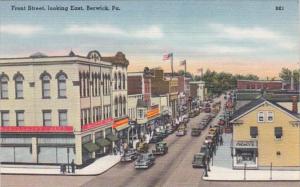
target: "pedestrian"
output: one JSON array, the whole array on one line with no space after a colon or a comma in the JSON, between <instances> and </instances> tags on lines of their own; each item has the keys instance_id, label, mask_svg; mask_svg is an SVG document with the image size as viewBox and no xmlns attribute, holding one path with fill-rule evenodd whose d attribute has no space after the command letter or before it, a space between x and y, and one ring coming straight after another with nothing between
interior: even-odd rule
<instances>
[{"instance_id":1,"label":"pedestrian","mask_svg":"<svg viewBox=\"0 0 300 187\"><path fill-rule=\"evenodd\" d=\"M72 173L75 173L75 168L74 159L72 159L71 166Z\"/></svg>"},{"instance_id":2,"label":"pedestrian","mask_svg":"<svg viewBox=\"0 0 300 187\"><path fill-rule=\"evenodd\" d=\"M65 172L65 165L63 164L60 165L60 170L63 175Z\"/></svg>"}]
</instances>

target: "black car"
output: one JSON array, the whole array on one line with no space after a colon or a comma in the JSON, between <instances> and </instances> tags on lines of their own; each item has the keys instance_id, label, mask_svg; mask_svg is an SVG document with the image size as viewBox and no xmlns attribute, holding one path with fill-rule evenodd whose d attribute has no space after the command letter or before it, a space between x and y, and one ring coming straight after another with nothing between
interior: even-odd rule
<instances>
[{"instance_id":1,"label":"black car","mask_svg":"<svg viewBox=\"0 0 300 187\"><path fill-rule=\"evenodd\" d=\"M155 143L159 142L163 140L162 136L157 135L159 134L154 134L151 139L150 142L151 143Z\"/></svg>"}]
</instances>

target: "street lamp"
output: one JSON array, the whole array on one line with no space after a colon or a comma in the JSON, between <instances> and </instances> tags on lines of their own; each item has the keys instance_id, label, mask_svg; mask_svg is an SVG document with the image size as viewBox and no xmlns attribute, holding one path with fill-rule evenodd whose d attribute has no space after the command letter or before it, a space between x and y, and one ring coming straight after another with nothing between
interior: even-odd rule
<instances>
[{"instance_id":1,"label":"street lamp","mask_svg":"<svg viewBox=\"0 0 300 187\"><path fill-rule=\"evenodd\" d=\"M68 146L67 151L67 164L68 162L67 167L67 172L70 173L69 168L69 153L70 151Z\"/></svg>"}]
</instances>

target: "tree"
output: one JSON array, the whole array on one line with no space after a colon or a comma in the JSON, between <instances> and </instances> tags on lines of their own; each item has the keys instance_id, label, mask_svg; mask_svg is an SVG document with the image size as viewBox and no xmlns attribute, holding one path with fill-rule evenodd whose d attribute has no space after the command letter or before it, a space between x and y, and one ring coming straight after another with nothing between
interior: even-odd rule
<instances>
[{"instance_id":1,"label":"tree","mask_svg":"<svg viewBox=\"0 0 300 187\"><path fill-rule=\"evenodd\" d=\"M284 81L289 82L291 81L292 73L292 71L290 69L286 68L282 68L280 74L279 72L279 77ZM295 84L299 84L300 69L296 70L293 70L293 74L294 82Z\"/></svg>"}]
</instances>

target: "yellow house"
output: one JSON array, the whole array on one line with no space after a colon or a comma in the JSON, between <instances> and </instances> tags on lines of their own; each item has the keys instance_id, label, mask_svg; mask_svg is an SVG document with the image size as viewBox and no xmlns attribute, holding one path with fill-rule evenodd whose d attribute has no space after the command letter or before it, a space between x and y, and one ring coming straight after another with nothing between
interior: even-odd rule
<instances>
[{"instance_id":1,"label":"yellow house","mask_svg":"<svg viewBox=\"0 0 300 187\"><path fill-rule=\"evenodd\" d=\"M293 109L291 110L287 109L276 103L267 100L262 97L247 104L235 112L231 121L233 125L232 155L233 157L233 168L240 169L245 167L255 169L269 168L271 166L277 168L300 168L300 120L299 115L297 112L297 102L294 98Z\"/></svg>"}]
</instances>

